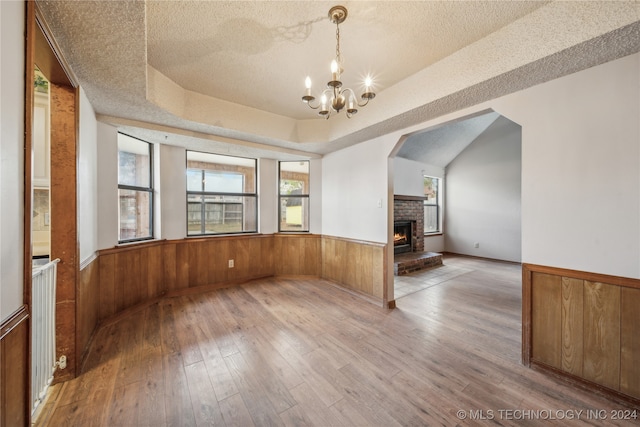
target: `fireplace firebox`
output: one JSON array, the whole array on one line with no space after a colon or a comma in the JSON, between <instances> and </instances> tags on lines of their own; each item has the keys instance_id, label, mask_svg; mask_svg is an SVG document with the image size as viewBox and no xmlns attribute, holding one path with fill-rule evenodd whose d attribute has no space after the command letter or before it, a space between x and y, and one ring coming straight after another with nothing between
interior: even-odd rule
<instances>
[{"instance_id":1,"label":"fireplace firebox","mask_svg":"<svg viewBox=\"0 0 640 427\"><path fill-rule=\"evenodd\" d=\"M394 254L409 252L413 252L413 221L395 221L394 224Z\"/></svg>"}]
</instances>

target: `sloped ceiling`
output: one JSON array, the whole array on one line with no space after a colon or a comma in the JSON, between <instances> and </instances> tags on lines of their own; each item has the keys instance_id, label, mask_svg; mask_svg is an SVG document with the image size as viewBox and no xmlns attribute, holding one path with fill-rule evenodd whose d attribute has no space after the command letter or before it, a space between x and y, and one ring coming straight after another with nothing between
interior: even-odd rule
<instances>
[{"instance_id":1,"label":"sloped ceiling","mask_svg":"<svg viewBox=\"0 0 640 427\"><path fill-rule=\"evenodd\" d=\"M605 2L487 1L459 2L412 1L388 2L354 1L342 2L350 10L346 22L340 26L345 85L359 91L361 77L370 72L374 77L377 97L350 120L343 113L324 121L302 103L304 76L310 75L317 89L329 78L328 65L335 52L335 26L328 21L327 12L336 3L320 1L264 2L188 1L97 1L37 0L38 10L100 119L145 140L233 154L287 159L315 157L573 72L640 51L640 3L635 1Z\"/></svg>"},{"instance_id":2,"label":"sloped ceiling","mask_svg":"<svg viewBox=\"0 0 640 427\"><path fill-rule=\"evenodd\" d=\"M396 156L444 168L493 123L500 115L494 111L478 116L442 125L436 128L417 133L408 137Z\"/></svg>"}]
</instances>

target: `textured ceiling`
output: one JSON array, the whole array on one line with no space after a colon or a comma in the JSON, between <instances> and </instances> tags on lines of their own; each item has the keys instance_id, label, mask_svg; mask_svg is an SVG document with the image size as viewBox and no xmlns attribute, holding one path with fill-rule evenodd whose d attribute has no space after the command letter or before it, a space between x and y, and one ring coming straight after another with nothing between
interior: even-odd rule
<instances>
[{"instance_id":1,"label":"textured ceiling","mask_svg":"<svg viewBox=\"0 0 640 427\"><path fill-rule=\"evenodd\" d=\"M287 159L314 157L573 72L640 51L640 3L635 1L610 2L430 1L396 2L349 1L344 3L350 14L340 28L345 84L359 90L358 78L370 72L375 78L376 99L349 121L342 114L323 121L300 101L305 75L310 75L317 89L327 80L329 63L335 50L335 26L328 21L327 11L335 2L311 1L272 2L164 1L36 1L65 58L101 119L146 140L232 154Z\"/></svg>"},{"instance_id":2,"label":"textured ceiling","mask_svg":"<svg viewBox=\"0 0 640 427\"><path fill-rule=\"evenodd\" d=\"M413 134L408 137L398 152L397 156L444 168L493 123L500 115L494 111L472 117L441 125L436 128Z\"/></svg>"}]
</instances>

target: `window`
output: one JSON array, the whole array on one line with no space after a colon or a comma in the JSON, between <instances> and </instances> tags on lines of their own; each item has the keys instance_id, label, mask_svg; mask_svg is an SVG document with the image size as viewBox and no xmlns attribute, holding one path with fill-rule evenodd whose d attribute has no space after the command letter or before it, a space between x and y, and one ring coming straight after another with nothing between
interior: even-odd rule
<instances>
[{"instance_id":1,"label":"window","mask_svg":"<svg viewBox=\"0 0 640 427\"><path fill-rule=\"evenodd\" d=\"M118 134L118 187L119 209L119 242L126 242L149 239L153 239L153 192L152 169L152 146L148 143L123 134Z\"/></svg>"},{"instance_id":2,"label":"window","mask_svg":"<svg viewBox=\"0 0 640 427\"><path fill-rule=\"evenodd\" d=\"M187 151L187 235L197 235L257 232L256 159L251 159L204 153Z\"/></svg>"},{"instance_id":3,"label":"window","mask_svg":"<svg viewBox=\"0 0 640 427\"><path fill-rule=\"evenodd\" d=\"M279 231L283 232L300 231L309 231L309 161L303 161L287 162L279 162Z\"/></svg>"},{"instance_id":4,"label":"window","mask_svg":"<svg viewBox=\"0 0 640 427\"><path fill-rule=\"evenodd\" d=\"M440 233L440 179L435 177L424 176L424 192L426 199L424 202L424 233Z\"/></svg>"}]
</instances>

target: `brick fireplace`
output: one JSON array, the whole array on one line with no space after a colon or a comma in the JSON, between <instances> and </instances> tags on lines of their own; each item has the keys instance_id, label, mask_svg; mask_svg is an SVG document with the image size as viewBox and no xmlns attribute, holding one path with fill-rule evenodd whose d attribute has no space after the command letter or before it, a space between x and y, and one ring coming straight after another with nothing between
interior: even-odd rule
<instances>
[{"instance_id":1,"label":"brick fireplace","mask_svg":"<svg viewBox=\"0 0 640 427\"><path fill-rule=\"evenodd\" d=\"M411 239L413 251L418 252L424 251L424 197L394 195L394 224L398 222L413 222Z\"/></svg>"}]
</instances>

